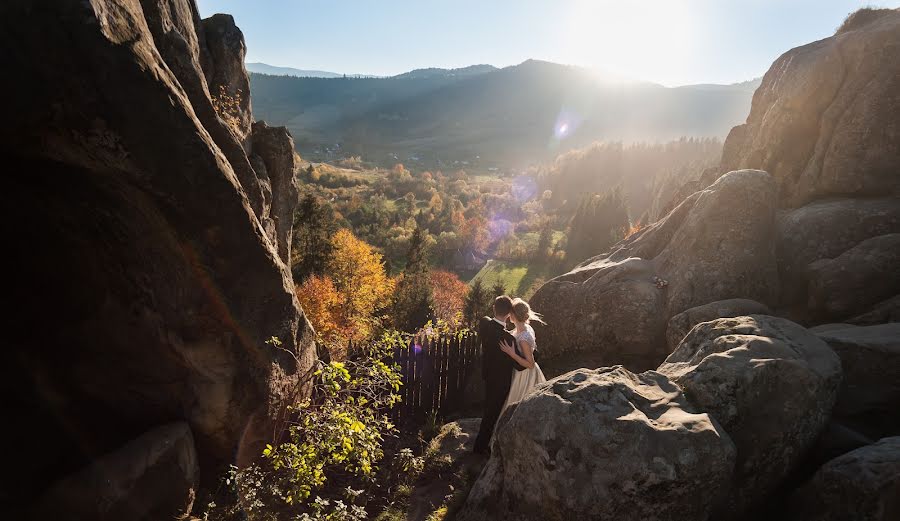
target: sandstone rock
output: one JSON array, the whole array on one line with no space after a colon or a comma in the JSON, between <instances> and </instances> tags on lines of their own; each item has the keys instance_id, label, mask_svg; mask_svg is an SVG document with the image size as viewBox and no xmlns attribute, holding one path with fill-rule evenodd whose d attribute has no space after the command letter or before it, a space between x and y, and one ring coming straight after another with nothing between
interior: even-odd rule
<instances>
[{"instance_id":1,"label":"sandstone rock","mask_svg":"<svg viewBox=\"0 0 900 521\"><path fill-rule=\"evenodd\" d=\"M883 438L874 444L854 450L827 463L814 476L812 480L793 495L788 519L799 521L891 521L900 518L900 437Z\"/></svg>"},{"instance_id":2,"label":"sandstone rock","mask_svg":"<svg viewBox=\"0 0 900 521\"><path fill-rule=\"evenodd\" d=\"M313 363L313 334L294 297L291 276L258 221L232 166L202 122L180 77L194 58L173 56L179 36L185 40L182 48L192 52L189 16L180 8L147 16L140 3L99 0L88 2L11 0L2 4L0 39L14 49L6 65L16 70L17 81L1 82L0 93L11 102L0 135L0 150L12 175L5 178L7 199L0 215L5 239L15 245L7 256L16 268L6 287L6 297L15 304L6 333L8 359L3 368L4 395L27 411L8 442L14 447L42 447L11 455L7 463L21 472L5 493L17 501L33 501L28 492L41 489L160 424L183 418L193 433L202 472L212 481L238 450L257 440L245 433L266 432L284 394L305 388L303 378ZM270 336L279 336L288 354L264 344ZM164 29L158 43L147 19Z\"/></svg>"},{"instance_id":3,"label":"sandstone rock","mask_svg":"<svg viewBox=\"0 0 900 521\"><path fill-rule=\"evenodd\" d=\"M264 204L259 180L251 167L240 140L246 138L236 133L218 117L210 99L210 93L200 61L202 47L205 51L206 41L199 36L201 22L196 6L192 0L141 0L145 17L158 51L182 86L198 119L209 133L232 167L258 218L262 221L268 220L268 209ZM249 86L244 91L249 103ZM227 81L229 83L241 83L240 79ZM251 117L248 104L247 118ZM235 26L231 31L241 32Z\"/></svg>"},{"instance_id":4,"label":"sandstone rock","mask_svg":"<svg viewBox=\"0 0 900 521\"><path fill-rule=\"evenodd\" d=\"M235 130L239 139L245 146L246 151L253 121L252 114L249 77L244 62L246 47L243 34L237 27L232 16L225 14L216 14L201 21L203 42L201 51L203 55L203 68L211 96L227 95L238 101L240 109L236 115L238 124Z\"/></svg>"},{"instance_id":5,"label":"sandstone rock","mask_svg":"<svg viewBox=\"0 0 900 521\"><path fill-rule=\"evenodd\" d=\"M831 323L827 324L823 324L816 326L808 328L808 331L817 335L827 332L831 331L854 328L858 326L853 324L841 323Z\"/></svg>"},{"instance_id":6,"label":"sandstone rock","mask_svg":"<svg viewBox=\"0 0 900 521\"><path fill-rule=\"evenodd\" d=\"M870 310L847 320L849 322L856 325L872 325L893 322L900 322L900 293L877 304Z\"/></svg>"},{"instance_id":7,"label":"sandstone rock","mask_svg":"<svg viewBox=\"0 0 900 521\"><path fill-rule=\"evenodd\" d=\"M96 461L88 467L56 483L43 497L35 517L39 519L117 521L124 519L145 520L180 519L191 512L198 480L197 458L190 429L185 423L175 423L156 428Z\"/></svg>"},{"instance_id":8,"label":"sandstone rock","mask_svg":"<svg viewBox=\"0 0 900 521\"><path fill-rule=\"evenodd\" d=\"M777 220L777 254L782 290L781 300L784 306L806 308L810 273L809 266L816 261L823 259L834 259L864 240L881 235L900 233L900 202L896 197L872 199L841 199L816 202L784 213ZM856 313L862 313L868 310L860 309Z\"/></svg>"},{"instance_id":9,"label":"sandstone rock","mask_svg":"<svg viewBox=\"0 0 900 521\"><path fill-rule=\"evenodd\" d=\"M841 376L840 360L824 342L795 323L776 317L753 315L706 322L696 325L660 367L659 372L669 377L681 387L689 401L715 418L734 441L737 451L737 461L730 496L715 518L733 519L752 513L800 461L822 432L834 404Z\"/></svg>"},{"instance_id":10,"label":"sandstone rock","mask_svg":"<svg viewBox=\"0 0 900 521\"><path fill-rule=\"evenodd\" d=\"M589 260L570 272L547 282L532 297L532 306L543 314L550 327L536 329L543 356L553 357L574 352L602 353L605 365L621 363L635 370L651 369L660 363L670 351L666 346L666 325L670 317L696 306L725 299L742 298L771 303L778 295L778 280L773 243L775 201L773 180L763 171L738 171L727 173L706 189L692 195L660 221L615 246L610 254Z\"/></svg>"},{"instance_id":11,"label":"sandstone rock","mask_svg":"<svg viewBox=\"0 0 900 521\"><path fill-rule=\"evenodd\" d=\"M743 168L759 168L767 171L777 179L781 204L787 207L797 207L825 196L880 196L900 194L900 177L896 174L900 161L900 54L900 10L882 10L877 16L831 37L790 50L779 57L765 75L753 98L752 107L746 123L733 129L725 141L721 171Z\"/></svg>"},{"instance_id":12,"label":"sandstone rock","mask_svg":"<svg viewBox=\"0 0 900 521\"><path fill-rule=\"evenodd\" d=\"M729 299L714 302L689 309L672 317L669 321L667 327L667 341L670 351L675 349L684 337L696 324L720 318L729 318L746 315L757 314L767 315L772 313L768 307L756 301L745 299Z\"/></svg>"},{"instance_id":13,"label":"sandstone rock","mask_svg":"<svg viewBox=\"0 0 900 521\"><path fill-rule=\"evenodd\" d=\"M853 327L816 332L840 357L843 370L843 378L833 414L841 421L875 439L885 436L900 434L900 337L900 322L866 327Z\"/></svg>"},{"instance_id":14,"label":"sandstone rock","mask_svg":"<svg viewBox=\"0 0 900 521\"><path fill-rule=\"evenodd\" d=\"M900 264L900 234L889 234L865 240L834 259L823 259L810 264L809 308L813 316L828 318L850 318L862 310L868 309L885 299L900 293L900 273L897 268Z\"/></svg>"},{"instance_id":15,"label":"sandstone rock","mask_svg":"<svg viewBox=\"0 0 900 521\"><path fill-rule=\"evenodd\" d=\"M731 441L711 417L696 410L666 377L651 371L636 375L619 366L594 370L577 370L543 384L501 417L487 465L475 483L459 516L459 521L507 519L530 520L612 519L623 520L707 520L711 506L724 491L733 468L734 450Z\"/></svg>"},{"instance_id":16,"label":"sandstone rock","mask_svg":"<svg viewBox=\"0 0 900 521\"><path fill-rule=\"evenodd\" d=\"M568 357L580 351L597 351L601 359L593 361L599 366L621 363L636 370L650 369L654 360L664 358L665 304L663 293L651 282L655 272L650 261L632 258L618 263L604 262L601 267L565 275L542 287L532 299L532 307L544 314L548 327L535 326L541 358ZM575 276L591 273L583 282L572 282Z\"/></svg>"},{"instance_id":17,"label":"sandstone rock","mask_svg":"<svg viewBox=\"0 0 900 521\"><path fill-rule=\"evenodd\" d=\"M298 157L295 152L293 139L285 127L270 127L263 122L256 122L252 128L252 150L265 167L265 171L271 186L272 199L271 204L271 216L274 223L279 256L286 265L290 266L290 251L294 211L299 201L299 191L296 175L299 165Z\"/></svg>"}]
</instances>

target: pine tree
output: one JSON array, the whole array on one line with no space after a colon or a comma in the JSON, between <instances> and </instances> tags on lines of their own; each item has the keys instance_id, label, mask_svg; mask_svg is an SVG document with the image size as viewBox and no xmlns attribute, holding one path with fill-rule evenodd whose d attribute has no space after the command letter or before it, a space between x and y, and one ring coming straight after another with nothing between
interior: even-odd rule
<instances>
[{"instance_id":1,"label":"pine tree","mask_svg":"<svg viewBox=\"0 0 900 521\"><path fill-rule=\"evenodd\" d=\"M535 254L536 260L545 261L549 257L553 239L553 230L551 225L551 221L548 219L544 221L541 229Z\"/></svg>"},{"instance_id":2,"label":"pine tree","mask_svg":"<svg viewBox=\"0 0 900 521\"><path fill-rule=\"evenodd\" d=\"M475 279L466 296L463 307L463 312L465 323L471 327L475 327L480 317L489 314L490 300L490 295L483 286L481 279Z\"/></svg>"},{"instance_id":3,"label":"pine tree","mask_svg":"<svg viewBox=\"0 0 900 521\"><path fill-rule=\"evenodd\" d=\"M571 265L607 251L610 247L623 238L629 227L629 220L626 202L621 189L617 187L601 195L590 195L583 199L579 205L571 221L566 248L566 257Z\"/></svg>"},{"instance_id":4,"label":"pine tree","mask_svg":"<svg viewBox=\"0 0 900 521\"><path fill-rule=\"evenodd\" d=\"M411 238L406 258L406 265L398 284L395 296L392 315L395 327L408 332L415 332L433 318L433 291L430 284L427 244L426 243L427 233L421 226L417 226Z\"/></svg>"},{"instance_id":5,"label":"pine tree","mask_svg":"<svg viewBox=\"0 0 900 521\"><path fill-rule=\"evenodd\" d=\"M296 283L300 283L309 276L322 274L332 255L333 249L332 240L336 227L332 209L324 204L313 193L308 193L303 196L294 215L294 220L292 238L291 267L293 276Z\"/></svg>"},{"instance_id":6,"label":"pine tree","mask_svg":"<svg viewBox=\"0 0 900 521\"><path fill-rule=\"evenodd\" d=\"M491 290L492 298L498 297L506 294L506 289L501 282L498 282L493 285Z\"/></svg>"}]
</instances>

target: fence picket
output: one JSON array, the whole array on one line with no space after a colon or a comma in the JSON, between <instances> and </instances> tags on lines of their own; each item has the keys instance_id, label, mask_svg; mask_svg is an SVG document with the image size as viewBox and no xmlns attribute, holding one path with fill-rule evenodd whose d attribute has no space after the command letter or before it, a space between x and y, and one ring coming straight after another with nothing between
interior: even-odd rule
<instances>
[{"instance_id":1,"label":"fence picket","mask_svg":"<svg viewBox=\"0 0 900 521\"><path fill-rule=\"evenodd\" d=\"M469 378L474 376L473 364L480 363L479 343L475 334L471 333L462 336L450 335L431 338L423 338L420 345L414 340L404 347L394 351L392 362L399 366L403 384L401 391L401 402L391 412L391 418L396 425L411 428L417 428L429 414L436 413L441 420L461 410L465 404L464 396L466 384Z\"/></svg>"}]
</instances>

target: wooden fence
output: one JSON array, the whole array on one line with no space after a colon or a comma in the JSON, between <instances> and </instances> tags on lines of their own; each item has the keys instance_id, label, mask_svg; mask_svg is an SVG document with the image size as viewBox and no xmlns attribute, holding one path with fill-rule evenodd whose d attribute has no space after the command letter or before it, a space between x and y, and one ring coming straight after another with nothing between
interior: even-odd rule
<instances>
[{"instance_id":1,"label":"wooden fence","mask_svg":"<svg viewBox=\"0 0 900 521\"><path fill-rule=\"evenodd\" d=\"M465 405L465 389L470 377L481 378L474 372L475 364L480 364L480 344L476 335L471 333L461 337L456 335L430 338L412 342L406 347L394 351L394 362L399 365L403 381L401 392L402 400L392 412L393 421L398 425L415 428L422 424L428 415L434 413L442 419L453 413L461 411Z\"/></svg>"}]
</instances>

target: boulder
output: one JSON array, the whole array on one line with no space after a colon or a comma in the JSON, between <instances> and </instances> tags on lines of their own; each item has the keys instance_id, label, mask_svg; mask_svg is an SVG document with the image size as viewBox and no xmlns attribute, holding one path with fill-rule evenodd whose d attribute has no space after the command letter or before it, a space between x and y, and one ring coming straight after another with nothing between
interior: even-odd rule
<instances>
[{"instance_id":1,"label":"boulder","mask_svg":"<svg viewBox=\"0 0 900 521\"><path fill-rule=\"evenodd\" d=\"M670 351L675 349L685 336L696 324L720 318L729 318L746 315L757 314L768 315L772 313L766 305L747 299L728 299L726 300L718 301L688 309L672 317L667 324L667 341Z\"/></svg>"},{"instance_id":2,"label":"boulder","mask_svg":"<svg viewBox=\"0 0 900 521\"><path fill-rule=\"evenodd\" d=\"M721 165L721 172L742 168L759 168L767 171L777 179L780 202L783 206L793 208L824 197L845 196L868 197L900 194L900 142L897 138L900 133L900 11L884 9L828 38L789 50L774 62L754 94L750 113L745 124L735 127L726 139Z\"/></svg>"},{"instance_id":3,"label":"boulder","mask_svg":"<svg viewBox=\"0 0 900 521\"><path fill-rule=\"evenodd\" d=\"M658 370L680 386L690 402L716 419L733 440L737 450L737 459L728 500L717 510L716 519L736 519L753 513L798 464L823 431L835 401L841 376L840 360L826 343L800 326L785 319L760 315L706 321L694 327Z\"/></svg>"},{"instance_id":4,"label":"boulder","mask_svg":"<svg viewBox=\"0 0 900 521\"><path fill-rule=\"evenodd\" d=\"M294 295L291 275L262 226L232 164L200 116L199 95L191 32L196 7L184 3L99 0L90 2L10 0L1 7L0 40L15 50L6 65L16 70L16 81L1 82L0 93L11 101L0 136L0 150L8 166L1 226L16 274L6 284L6 297L15 304L6 333L8 360L3 367L3 395L26 411L10 435L9 446L42 448L12 454L6 463L20 472L5 492L16 502L27 503L54 481L79 469L160 424L183 420L191 427L204 483L214 484L234 455L261 441L248 433L269 432L287 393L302 392L315 355L312 331ZM271 335L280 338L284 352L264 343Z\"/></svg>"},{"instance_id":5,"label":"boulder","mask_svg":"<svg viewBox=\"0 0 900 521\"><path fill-rule=\"evenodd\" d=\"M857 325L872 325L893 322L900 322L900 293L875 305L869 311L848 319L848 322Z\"/></svg>"},{"instance_id":6,"label":"boulder","mask_svg":"<svg viewBox=\"0 0 900 521\"><path fill-rule=\"evenodd\" d=\"M665 342L665 302L663 293L652 281L655 272L651 262L636 258L631 258L620 262L604 262L601 267L578 271L562 276L542 287L531 300L533 308L544 314L548 327L535 326L540 355L544 359L573 358L580 362L584 351L597 351L594 367L621 363L635 370L651 369L654 360L663 358L665 354L660 348ZM575 282L576 276L589 274L585 281Z\"/></svg>"},{"instance_id":7,"label":"boulder","mask_svg":"<svg viewBox=\"0 0 900 521\"><path fill-rule=\"evenodd\" d=\"M893 435L900 435L900 341L900 322L863 327L849 327L818 331L817 335L827 343L839 356L843 370L843 377L833 414L838 420L875 439Z\"/></svg>"},{"instance_id":8,"label":"boulder","mask_svg":"<svg viewBox=\"0 0 900 521\"><path fill-rule=\"evenodd\" d=\"M836 318L851 318L862 310L870 309L881 301L900 293L900 273L897 269L900 264L900 233L880 236L865 240L833 259L823 259L810 264L809 301L808 305L811 315L817 318L831 319Z\"/></svg>"},{"instance_id":9,"label":"boulder","mask_svg":"<svg viewBox=\"0 0 900 521\"><path fill-rule=\"evenodd\" d=\"M807 293L810 273L809 266L820 259L834 259L864 240L881 235L900 233L900 200L890 197L871 199L840 199L815 202L802 207L782 213L777 220L777 254L782 290L781 300L785 306L805 308L808 300Z\"/></svg>"},{"instance_id":10,"label":"boulder","mask_svg":"<svg viewBox=\"0 0 900 521\"><path fill-rule=\"evenodd\" d=\"M86 468L57 482L43 497L35 515L36 519L118 521L123 519L152 521L167 519L181 519L190 515L198 482L198 465L191 431L187 424L180 422L156 428L97 460Z\"/></svg>"},{"instance_id":11,"label":"boulder","mask_svg":"<svg viewBox=\"0 0 900 521\"><path fill-rule=\"evenodd\" d=\"M778 277L774 252L775 185L766 172L746 170L727 173L707 188L692 195L661 220L615 246L609 254L588 260L573 270L544 284L531 299L534 308L543 313L549 327L536 329L542 355L553 357L574 352L601 353L600 362L607 365L621 363L634 370L649 369L659 364L669 352L665 336L669 318L688 309L711 302L735 298L750 299L765 303L774 301L778 294Z\"/></svg>"},{"instance_id":12,"label":"boulder","mask_svg":"<svg viewBox=\"0 0 900 521\"><path fill-rule=\"evenodd\" d=\"M820 468L809 482L792 495L788 519L798 521L892 521L900 518L900 437L883 438L876 443L855 450L832 460Z\"/></svg>"},{"instance_id":13,"label":"boulder","mask_svg":"<svg viewBox=\"0 0 900 521\"><path fill-rule=\"evenodd\" d=\"M502 519L535 520L605 519L630 520L706 520L714 503L725 493L734 462L734 449L730 440L712 417L697 410L668 378L652 371L636 374L619 366L594 370L580 369L539 385L528 397L506 411L499 421L489 461L474 485L457 519L461 521Z\"/></svg>"}]
</instances>

